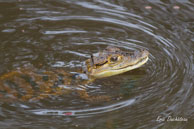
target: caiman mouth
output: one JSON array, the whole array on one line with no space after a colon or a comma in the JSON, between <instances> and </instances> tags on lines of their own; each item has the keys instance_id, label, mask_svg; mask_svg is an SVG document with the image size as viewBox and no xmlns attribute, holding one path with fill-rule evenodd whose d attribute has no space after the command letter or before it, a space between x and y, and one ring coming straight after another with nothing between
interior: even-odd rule
<instances>
[{"instance_id":1,"label":"caiman mouth","mask_svg":"<svg viewBox=\"0 0 194 129\"><path fill-rule=\"evenodd\" d=\"M129 67L136 67L142 65L145 63L146 63L149 58L148 57L144 57L146 58L143 58L134 64L127 65L127 66L116 69L112 69L114 70L118 70L125 69ZM142 64L142 63L143 63L143 64Z\"/></svg>"},{"instance_id":2,"label":"caiman mouth","mask_svg":"<svg viewBox=\"0 0 194 129\"><path fill-rule=\"evenodd\" d=\"M87 61L87 67L88 75L94 77L94 78L98 78L107 77L123 73L140 67L148 61L149 57L149 52L146 50L136 51L133 53L129 53L121 51L119 48L113 47L108 47L108 51L106 48L100 55L100 56L94 58ZM101 59L102 58L104 59Z\"/></svg>"}]
</instances>

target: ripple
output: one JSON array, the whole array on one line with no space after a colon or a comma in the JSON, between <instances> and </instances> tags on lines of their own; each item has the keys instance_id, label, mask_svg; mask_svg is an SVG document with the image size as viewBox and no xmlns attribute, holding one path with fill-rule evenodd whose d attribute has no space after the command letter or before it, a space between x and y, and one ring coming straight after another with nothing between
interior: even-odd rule
<instances>
[{"instance_id":1,"label":"ripple","mask_svg":"<svg viewBox=\"0 0 194 129\"><path fill-rule=\"evenodd\" d=\"M91 117L91 116L100 114L110 112L115 110L119 110L121 108L127 107L131 105L135 102L135 99L131 99L121 102L106 106L102 107L99 107L87 109L73 110L55 110L43 109L31 110L29 111L37 115L52 115L69 116L76 116L80 118L83 117Z\"/></svg>"},{"instance_id":2,"label":"ripple","mask_svg":"<svg viewBox=\"0 0 194 129\"><path fill-rule=\"evenodd\" d=\"M145 3L137 2L120 1L117 3L114 1L109 1L95 0L90 2L86 1L68 1L47 2L44 6L44 2L22 6L23 10L12 22L7 21L8 28L16 27L10 30L6 28L2 29L4 39L8 38L7 33L17 32L5 42L2 41L1 50L4 64L13 66L17 64L18 68L25 61L40 63L54 67L60 67L68 69L76 69L82 66L81 62L90 57L91 54L102 50L109 45L118 47L125 51L135 51L141 49L147 49L150 53L150 58L147 64L140 68L121 75L109 78L101 79L86 85L81 85L81 89L86 89L91 95L107 95L111 97L111 101L98 104L89 102L80 98L74 93L62 96L50 97L51 100L40 101L37 103L30 104L29 108L35 110L26 110L37 115L50 115L75 116L78 118L90 117L96 120L98 115L104 116L102 120L112 119L112 123L118 122L121 128L135 128L140 122L144 125L138 128L151 128L156 127L155 119L160 115L166 117L170 115L178 116L182 115L186 117L192 118L193 112L193 69L194 65L193 60L193 34L184 32L191 32L192 20L187 12L190 5L181 5L179 11L175 13L169 8L165 7L166 3L159 1L160 4L151 3L147 4L153 9L145 10ZM16 46L22 46L22 48L29 48L28 51L21 52ZM28 33L20 33L14 30L24 30ZM162 127L165 123L158 123L158 127ZM48 117L46 123L51 122ZM111 118L107 117L111 113ZM68 89L69 87L63 87Z\"/></svg>"},{"instance_id":3,"label":"ripple","mask_svg":"<svg viewBox=\"0 0 194 129\"><path fill-rule=\"evenodd\" d=\"M45 34L59 34L72 33L87 33L87 31L73 30L66 31L64 30L65 31L59 30L61 31L57 30L59 31L46 31L42 33Z\"/></svg>"},{"instance_id":4,"label":"ripple","mask_svg":"<svg viewBox=\"0 0 194 129\"><path fill-rule=\"evenodd\" d=\"M2 32L7 33L11 33L17 31L14 29L5 29L3 30L2 31Z\"/></svg>"}]
</instances>

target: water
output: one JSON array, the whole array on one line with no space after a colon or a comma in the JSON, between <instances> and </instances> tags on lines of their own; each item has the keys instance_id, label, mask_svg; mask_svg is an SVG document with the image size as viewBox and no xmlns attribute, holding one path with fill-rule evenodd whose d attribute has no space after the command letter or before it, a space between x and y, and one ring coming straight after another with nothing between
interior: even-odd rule
<instances>
[{"instance_id":1,"label":"water","mask_svg":"<svg viewBox=\"0 0 194 129\"><path fill-rule=\"evenodd\" d=\"M109 101L98 101L90 102L83 99L73 93L55 96L35 102L13 102L11 103L2 101L0 104L0 128L48 128L52 129L57 128L73 128L84 129L82 128L109 129L156 129L160 128L171 129L192 129L194 125L194 100L193 96L194 72L194 40L193 36L194 18L194 3L190 0L163 1L157 0L139 1L135 1L85 0L80 1L72 0L39 1L33 0L8 0L6 1L0 0L0 75L29 64L38 69L61 68L65 70L74 72L82 66L82 61L86 60L91 54L103 49L109 45L116 46L126 51L138 50L143 48L149 50L150 54L150 59L147 64L140 68L117 76L97 80L90 84L82 86L92 95L107 95L112 97ZM168 117L184 119L180 121L167 121Z\"/></svg>"}]
</instances>

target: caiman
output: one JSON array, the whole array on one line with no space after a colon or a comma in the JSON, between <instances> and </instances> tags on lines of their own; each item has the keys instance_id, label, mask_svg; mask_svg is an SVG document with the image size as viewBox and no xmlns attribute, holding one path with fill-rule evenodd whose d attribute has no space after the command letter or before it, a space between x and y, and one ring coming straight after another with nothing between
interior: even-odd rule
<instances>
[{"instance_id":1,"label":"caiman","mask_svg":"<svg viewBox=\"0 0 194 129\"><path fill-rule=\"evenodd\" d=\"M40 70L36 68L30 68L26 67L19 68L13 71L4 74L0 76L0 100L8 100L29 101L38 100L54 95L62 95L71 90L76 90L82 99L91 100L99 98L104 99L108 97L104 96L92 96L94 97L89 96L84 88L79 88L82 86L95 80L95 79L113 76L138 68L144 64L148 61L149 51L145 50L136 51L132 53L125 52L116 47L109 46L100 52L95 54L92 54L90 59L88 59L84 62L84 66L82 69L82 73L69 73L65 72L62 68L58 69L48 70L50 71L44 70ZM81 75L87 75L85 80Z\"/></svg>"}]
</instances>

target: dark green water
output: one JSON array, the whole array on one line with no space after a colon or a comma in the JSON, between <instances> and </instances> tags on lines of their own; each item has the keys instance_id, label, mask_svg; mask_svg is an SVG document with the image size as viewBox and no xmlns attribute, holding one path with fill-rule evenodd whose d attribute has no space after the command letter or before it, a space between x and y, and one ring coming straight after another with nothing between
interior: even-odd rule
<instances>
[{"instance_id":1,"label":"dark green water","mask_svg":"<svg viewBox=\"0 0 194 129\"><path fill-rule=\"evenodd\" d=\"M56 96L52 96L48 99L42 100L35 102L14 102L10 103L5 101L0 101L0 128L5 129L57 129L61 128L66 129L70 129L74 128L81 129L192 129L194 126L194 79L194 9L194 2L190 0L146 0L148 1L132 0L72 0L0 0L0 75L29 64L38 69L61 68L68 71L75 71L82 66L82 61L86 60L91 54L103 49L109 45L116 46L126 51L132 51L144 48L150 51L150 58L147 64L140 68L121 75L98 80L90 84L82 86L87 90L89 94L100 95L110 95L112 100L99 102L89 102L80 98L73 93ZM168 121L169 117L179 119L179 121Z\"/></svg>"}]
</instances>

